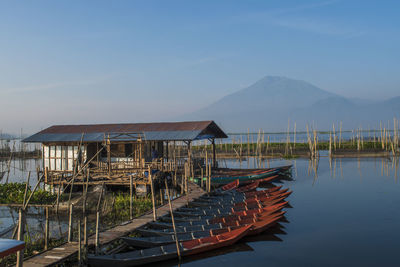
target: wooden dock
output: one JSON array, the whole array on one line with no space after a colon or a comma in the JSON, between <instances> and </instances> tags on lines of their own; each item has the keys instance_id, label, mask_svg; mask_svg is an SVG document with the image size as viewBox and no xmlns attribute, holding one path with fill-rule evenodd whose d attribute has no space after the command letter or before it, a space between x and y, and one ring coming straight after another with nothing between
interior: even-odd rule
<instances>
[{"instance_id":1,"label":"wooden dock","mask_svg":"<svg viewBox=\"0 0 400 267\"><path fill-rule=\"evenodd\" d=\"M57 265L78 254L78 242L71 242L49 250L34 256L24 261L23 265L28 267L49 266ZM127 223L122 224L107 230L99 233L99 240L101 245L107 244L129 234L139 227L143 226L149 222L153 221L153 215L151 211ZM171 202L174 210L184 206L188 203L206 193L206 192L194 183L188 182L188 194L180 197ZM157 217L169 214L169 207L167 203L166 205L160 206L156 209ZM95 242L95 235L91 235L88 239L89 246L93 246Z\"/></svg>"}]
</instances>

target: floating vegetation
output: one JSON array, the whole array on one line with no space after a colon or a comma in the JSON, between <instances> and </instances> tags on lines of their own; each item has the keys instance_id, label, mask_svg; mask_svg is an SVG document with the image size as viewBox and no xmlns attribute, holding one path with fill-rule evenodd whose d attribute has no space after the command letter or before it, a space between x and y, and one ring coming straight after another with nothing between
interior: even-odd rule
<instances>
[{"instance_id":1,"label":"floating vegetation","mask_svg":"<svg viewBox=\"0 0 400 267\"><path fill-rule=\"evenodd\" d=\"M25 183L9 183L5 184L0 184L0 204L22 204L24 200L26 185ZM37 189L32 196L30 200L30 204L53 204L58 196L42 189ZM27 192L27 196L31 195L31 190L28 186Z\"/></svg>"}]
</instances>

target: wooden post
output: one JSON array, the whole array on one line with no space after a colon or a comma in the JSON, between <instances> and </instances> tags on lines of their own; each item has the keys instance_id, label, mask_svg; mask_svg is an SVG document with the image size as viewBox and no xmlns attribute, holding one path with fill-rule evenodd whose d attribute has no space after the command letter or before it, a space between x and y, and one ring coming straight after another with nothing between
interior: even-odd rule
<instances>
[{"instance_id":1,"label":"wooden post","mask_svg":"<svg viewBox=\"0 0 400 267\"><path fill-rule=\"evenodd\" d=\"M216 149L215 144L215 140L213 137L212 141L212 145L213 157L213 163L212 167L214 167L215 169L216 165Z\"/></svg>"},{"instance_id":2,"label":"wooden post","mask_svg":"<svg viewBox=\"0 0 400 267\"><path fill-rule=\"evenodd\" d=\"M185 162L184 165L184 190L186 194L187 192L187 162Z\"/></svg>"},{"instance_id":3,"label":"wooden post","mask_svg":"<svg viewBox=\"0 0 400 267\"><path fill-rule=\"evenodd\" d=\"M68 234L68 242L71 242L73 237L73 233L72 232L73 228L72 224L73 224L72 220L73 210L73 206L74 205L70 204L69 209L69 217Z\"/></svg>"},{"instance_id":4,"label":"wooden post","mask_svg":"<svg viewBox=\"0 0 400 267\"><path fill-rule=\"evenodd\" d=\"M44 183L47 184L48 182L48 171L49 173L48 168L47 166L44 170L44 179L45 177Z\"/></svg>"},{"instance_id":5,"label":"wooden post","mask_svg":"<svg viewBox=\"0 0 400 267\"><path fill-rule=\"evenodd\" d=\"M63 180L63 175L62 175L59 180L58 190L57 192L56 207L56 214L58 214L59 206L59 202L61 191L61 180Z\"/></svg>"},{"instance_id":6,"label":"wooden post","mask_svg":"<svg viewBox=\"0 0 400 267\"><path fill-rule=\"evenodd\" d=\"M99 242L99 227L100 213L98 210L96 213L96 224L95 241L95 254L98 255L100 250L99 247L100 243Z\"/></svg>"},{"instance_id":7,"label":"wooden post","mask_svg":"<svg viewBox=\"0 0 400 267\"><path fill-rule=\"evenodd\" d=\"M85 215L84 218L84 230L83 228L84 232L83 234L84 236L84 244L83 244L85 249L85 253L87 250L88 240L87 225L87 215Z\"/></svg>"},{"instance_id":8,"label":"wooden post","mask_svg":"<svg viewBox=\"0 0 400 267\"><path fill-rule=\"evenodd\" d=\"M25 215L24 211L21 209L19 209L19 213L18 230L18 240L23 241L24 241L24 231ZM17 259L16 266L21 267L23 266L23 262L24 250L21 250L17 252Z\"/></svg>"},{"instance_id":9,"label":"wooden post","mask_svg":"<svg viewBox=\"0 0 400 267\"><path fill-rule=\"evenodd\" d=\"M48 250L49 234L49 208L47 207L45 207L45 244L44 249L47 250Z\"/></svg>"},{"instance_id":10,"label":"wooden post","mask_svg":"<svg viewBox=\"0 0 400 267\"><path fill-rule=\"evenodd\" d=\"M88 167L87 172L87 176L86 183L87 184L83 185L84 190L84 194L83 205L82 203L83 207L83 216L86 216L86 212L87 196L88 187L90 176L90 170Z\"/></svg>"},{"instance_id":11,"label":"wooden post","mask_svg":"<svg viewBox=\"0 0 400 267\"><path fill-rule=\"evenodd\" d=\"M176 229L174 218L172 207L170 196L168 185L167 181L165 179L165 183L167 194L169 205L170 212L173 226L174 233L176 246L177 250L177 252L179 260L181 260L180 249L178 238L177 234Z\"/></svg>"},{"instance_id":12,"label":"wooden post","mask_svg":"<svg viewBox=\"0 0 400 267\"><path fill-rule=\"evenodd\" d=\"M208 181L208 192L212 191L211 190L211 165L209 165L209 170L208 174L209 172Z\"/></svg>"},{"instance_id":13,"label":"wooden post","mask_svg":"<svg viewBox=\"0 0 400 267\"><path fill-rule=\"evenodd\" d=\"M111 149L110 138L108 134L107 145L107 154L108 170L108 174L110 180L111 178L111 173L112 169L111 162Z\"/></svg>"},{"instance_id":14,"label":"wooden post","mask_svg":"<svg viewBox=\"0 0 400 267\"><path fill-rule=\"evenodd\" d=\"M203 188L203 168L201 168L201 180L200 185L201 183L201 188Z\"/></svg>"},{"instance_id":15,"label":"wooden post","mask_svg":"<svg viewBox=\"0 0 400 267\"><path fill-rule=\"evenodd\" d=\"M293 148L295 149L296 145L296 121L294 124L294 138L293 142L294 142Z\"/></svg>"},{"instance_id":16,"label":"wooden post","mask_svg":"<svg viewBox=\"0 0 400 267\"><path fill-rule=\"evenodd\" d=\"M130 176L130 220L134 219L133 218L133 178L131 174Z\"/></svg>"},{"instance_id":17,"label":"wooden post","mask_svg":"<svg viewBox=\"0 0 400 267\"><path fill-rule=\"evenodd\" d=\"M248 128L247 143L247 157L251 156L250 155L250 135L249 128Z\"/></svg>"},{"instance_id":18,"label":"wooden post","mask_svg":"<svg viewBox=\"0 0 400 267\"><path fill-rule=\"evenodd\" d=\"M157 218L156 212L155 201L154 188L152 176L150 166L148 168L148 173L150 180L151 192L152 198L153 214L153 220L156 221L156 216Z\"/></svg>"},{"instance_id":19,"label":"wooden post","mask_svg":"<svg viewBox=\"0 0 400 267\"><path fill-rule=\"evenodd\" d=\"M25 206L27 193L28 191L30 179L30 175L31 173L29 170L28 175L25 188L23 203L23 206Z\"/></svg>"},{"instance_id":20,"label":"wooden post","mask_svg":"<svg viewBox=\"0 0 400 267\"><path fill-rule=\"evenodd\" d=\"M79 218L78 223L78 265L81 266L82 258L82 252L81 248L82 250L81 237L81 221Z\"/></svg>"}]
</instances>

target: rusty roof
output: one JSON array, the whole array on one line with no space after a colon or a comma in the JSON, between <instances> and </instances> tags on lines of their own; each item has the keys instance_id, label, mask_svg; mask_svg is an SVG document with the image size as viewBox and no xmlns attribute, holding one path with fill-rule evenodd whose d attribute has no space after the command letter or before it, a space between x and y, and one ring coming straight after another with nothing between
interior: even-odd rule
<instances>
[{"instance_id":1,"label":"rusty roof","mask_svg":"<svg viewBox=\"0 0 400 267\"><path fill-rule=\"evenodd\" d=\"M214 121L189 121L185 122L167 122L145 123L131 123L109 124L68 125L55 125L43 130L38 133L23 140L25 142L74 142L79 141L82 134L85 136L84 141L89 142L97 142L104 138L104 134L113 133L143 133L146 140L194 140L210 138L227 138L227 136Z\"/></svg>"}]
</instances>

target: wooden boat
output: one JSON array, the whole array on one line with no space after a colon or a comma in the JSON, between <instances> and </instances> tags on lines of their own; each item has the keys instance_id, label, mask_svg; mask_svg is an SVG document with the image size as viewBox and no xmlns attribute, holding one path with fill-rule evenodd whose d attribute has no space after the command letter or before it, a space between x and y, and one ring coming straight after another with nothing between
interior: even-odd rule
<instances>
[{"instance_id":1,"label":"wooden boat","mask_svg":"<svg viewBox=\"0 0 400 267\"><path fill-rule=\"evenodd\" d=\"M227 191L232 190L238 187L239 185L239 180L236 180L223 186L221 188L222 191Z\"/></svg>"},{"instance_id":2,"label":"wooden boat","mask_svg":"<svg viewBox=\"0 0 400 267\"><path fill-rule=\"evenodd\" d=\"M259 182L259 185L263 185L275 181L280 178L280 175L274 175L272 176L260 179L243 181L240 182L240 185L246 185L254 182L257 181Z\"/></svg>"},{"instance_id":3,"label":"wooden boat","mask_svg":"<svg viewBox=\"0 0 400 267\"><path fill-rule=\"evenodd\" d=\"M211 183L214 185L223 185L231 182L235 180L239 180L239 182L242 182L250 180L255 180L262 179L276 175L279 173L279 169L272 169L270 170L265 171L255 174L246 175L238 176L212 176L211 179Z\"/></svg>"},{"instance_id":4,"label":"wooden boat","mask_svg":"<svg viewBox=\"0 0 400 267\"><path fill-rule=\"evenodd\" d=\"M215 192L215 191L211 194L205 195L200 197L200 199L205 198L213 197L222 196L230 194L235 194L238 192L235 190L231 190L233 191L225 191ZM282 185L278 186L275 186L267 189L259 190L258 192L270 193L272 192L281 190L282 186ZM249 194L246 192L242 192L246 195Z\"/></svg>"},{"instance_id":5,"label":"wooden boat","mask_svg":"<svg viewBox=\"0 0 400 267\"><path fill-rule=\"evenodd\" d=\"M242 186L236 189L236 191L241 193L255 190L259 185L260 182L256 180L257 181L255 181L244 186Z\"/></svg>"},{"instance_id":6,"label":"wooden boat","mask_svg":"<svg viewBox=\"0 0 400 267\"><path fill-rule=\"evenodd\" d=\"M125 237L121 238L124 242L133 247L138 248L146 248L164 245L170 244L175 242L175 234L161 236L139 237ZM203 237L210 236L227 232L234 230L234 229L238 227L227 227L225 228L206 231L197 231L182 233L177 234L178 240L181 242ZM266 218L260 221L253 223L249 231L248 235L254 235L265 231L269 228L276 224L276 223L281 217L279 216L274 217Z\"/></svg>"},{"instance_id":7,"label":"wooden boat","mask_svg":"<svg viewBox=\"0 0 400 267\"><path fill-rule=\"evenodd\" d=\"M244 194L236 192L232 194L228 194L215 196L203 196L195 200L194 203L201 202L216 202L229 201L244 202L251 199L263 197L270 197L287 195L288 189L280 189L282 190L273 191L269 191L265 190L255 191L245 192Z\"/></svg>"},{"instance_id":8,"label":"wooden boat","mask_svg":"<svg viewBox=\"0 0 400 267\"><path fill-rule=\"evenodd\" d=\"M196 203L207 203L211 204L220 202L233 203L245 203L251 201L255 199L266 199L264 200L272 199L283 196L287 196L289 192L285 190L281 190L274 192L270 193L266 192L262 192L251 195L248 197L242 194L229 195L216 197L209 197L199 198L193 201L192 201L191 205L195 204Z\"/></svg>"},{"instance_id":9,"label":"wooden boat","mask_svg":"<svg viewBox=\"0 0 400 267\"><path fill-rule=\"evenodd\" d=\"M213 174L211 178L211 182L215 185L222 185L238 179L240 180L240 183L246 183L247 180L254 180L266 178L271 175L286 175L287 171L293 166L288 164L287 166L283 166L274 168L258 169L231 169L227 168L221 169L213 169ZM204 177L196 177L191 179L196 183L200 183L202 179L207 179ZM272 172L275 174L267 174Z\"/></svg>"},{"instance_id":10,"label":"wooden boat","mask_svg":"<svg viewBox=\"0 0 400 267\"><path fill-rule=\"evenodd\" d=\"M223 175L239 173L249 173L253 172L262 171L273 169L274 168L261 168L249 169L231 168L218 168L212 170L214 174ZM292 166L293 165L284 165L286 166L274 167L283 171L286 170L290 169Z\"/></svg>"},{"instance_id":11,"label":"wooden boat","mask_svg":"<svg viewBox=\"0 0 400 267\"><path fill-rule=\"evenodd\" d=\"M287 202L283 202L281 203L261 208L257 207L253 209L241 210L243 209L232 207L225 208L205 209L193 209L185 211L178 211L174 212L174 217L186 217L207 216L213 215L216 216L222 216L232 214L236 214L241 215L244 213L249 214L254 211L267 210L272 210L276 208L277 207L284 207L289 203Z\"/></svg>"},{"instance_id":12,"label":"wooden boat","mask_svg":"<svg viewBox=\"0 0 400 267\"><path fill-rule=\"evenodd\" d=\"M178 234L197 232L210 231L214 234L218 234L224 231L227 227L236 229L238 227L245 226L243 225L253 224L261 221L265 221L270 219L279 217L281 220L286 211L279 211L281 212L271 214L264 216L256 218L247 218L239 220L229 220L223 223L213 224L201 224L193 225L189 223L183 224L180 226L176 226L177 235ZM168 236L174 234L172 224L170 223L156 223L160 227L157 229L148 229L144 228L138 229L138 233L139 233L143 236Z\"/></svg>"},{"instance_id":13,"label":"wooden boat","mask_svg":"<svg viewBox=\"0 0 400 267\"><path fill-rule=\"evenodd\" d=\"M161 246L153 248L139 250L123 253L108 255L103 255L99 256L93 255L88 255L88 263L92 266L111 266L115 264L117 266L135 266L145 264L152 263L177 257L177 248L175 244L165 246ZM250 229L251 225L248 225L229 232L223 233L219 235L206 237L182 242L179 243L179 249L182 256L191 255L196 254L234 244L236 242L246 235Z\"/></svg>"},{"instance_id":14,"label":"wooden boat","mask_svg":"<svg viewBox=\"0 0 400 267\"><path fill-rule=\"evenodd\" d=\"M235 218L236 217L226 218L218 218L214 220L191 221L179 222L175 222L175 226L177 230L181 232L194 231L199 231L221 229L227 227L240 226L244 224L249 224L258 221L262 220L267 217L274 217L279 216L284 214L284 212L279 210L280 211L274 212L267 211L260 214ZM151 222L146 225L152 228L157 229L156 232L144 232L145 236L151 234L159 235L157 234L164 235L167 233L172 231L173 227L172 222ZM137 232L142 233L143 228Z\"/></svg>"},{"instance_id":15,"label":"wooden boat","mask_svg":"<svg viewBox=\"0 0 400 267\"><path fill-rule=\"evenodd\" d=\"M191 216L175 218L175 223L183 222L187 222L198 223L202 222L210 224L227 222L225 221L230 220L240 220L249 217L256 218L260 216L265 216L279 211L288 203L283 203L265 208L256 209L239 211L234 211L224 215L220 214L204 215L195 216L189 215ZM169 223L172 222L172 218L169 216L164 216L159 218L160 221Z\"/></svg>"},{"instance_id":16,"label":"wooden boat","mask_svg":"<svg viewBox=\"0 0 400 267\"><path fill-rule=\"evenodd\" d=\"M278 196L273 198L267 199L260 199L258 198L243 202L224 201L208 202L193 202L189 204L190 207L205 208L213 208L220 207L218 208L233 207L237 208L239 207L245 209L251 209L255 207L259 207L261 208L269 205L273 205L278 203L284 200L285 199L284 195L283 197Z\"/></svg>"}]
</instances>

